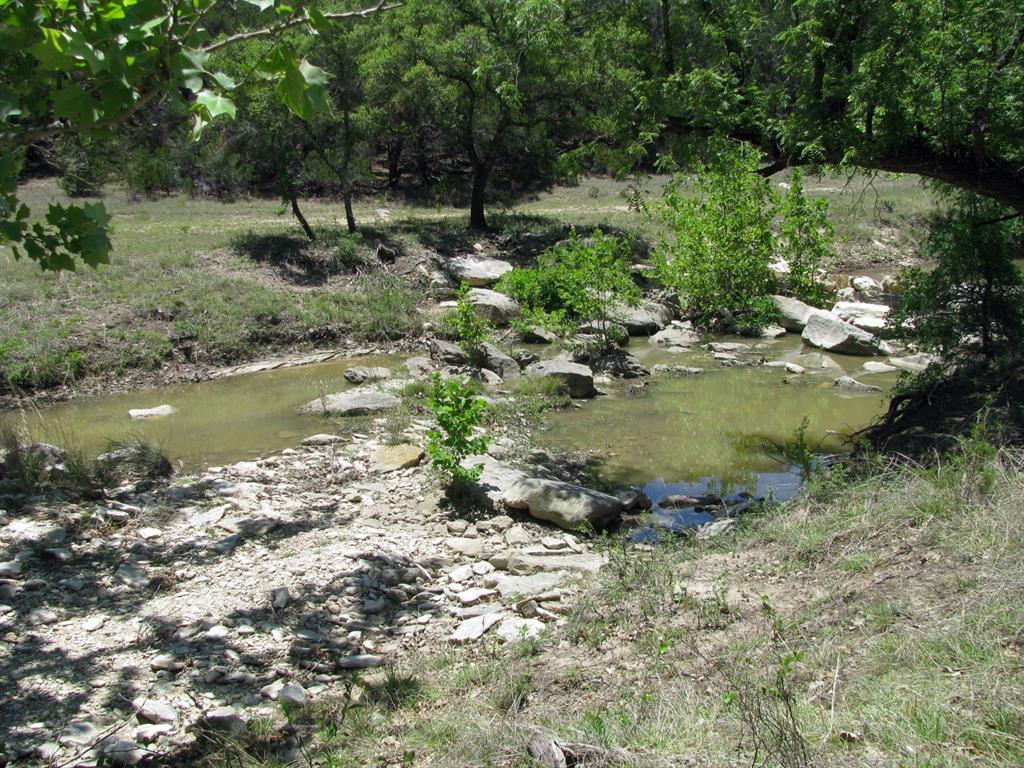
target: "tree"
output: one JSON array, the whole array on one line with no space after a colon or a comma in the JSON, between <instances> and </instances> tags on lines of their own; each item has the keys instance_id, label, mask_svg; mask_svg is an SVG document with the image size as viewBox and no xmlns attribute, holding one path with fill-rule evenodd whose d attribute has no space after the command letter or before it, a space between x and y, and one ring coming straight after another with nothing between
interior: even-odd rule
<instances>
[{"instance_id":1,"label":"tree","mask_svg":"<svg viewBox=\"0 0 1024 768\"><path fill-rule=\"evenodd\" d=\"M157 99L188 103L196 135L213 120L236 115L231 93L240 83L210 65L211 54L246 40L263 39L278 41L287 30L301 27L321 31L329 30L331 21L364 16L387 7L383 2L364 10L326 13L306 3L275 4L274 0L246 0L253 12L242 12L223 0L113 0L70 3L65 0L25 0L0 4L0 242L11 244L17 258L26 255L46 269L74 269L77 257L91 266L107 261L110 247L107 229L109 219L101 203L77 206L51 205L43 221L32 221L30 208L18 199L16 184L27 146L61 136L109 137L114 128ZM296 116L309 117L325 107L324 90L328 77L323 70L295 55L288 45L278 42L258 64L253 76L273 83L276 96Z\"/></svg>"},{"instance_id":2,"label":"tree","mask_svg":"<svg viewBox=\"0 0 1024 768\"><path fill-rule=\"evenodd\" d=\"M599 98L603 90L596 74L599 60L580 44L584 17L573 4L545 0L411 0L384 22L372 60L379 72L402 72L395 98L387 99L387 109L403 121L420 107L426 109L444 154L458 155L470 172L470 227L483 230L487 225L485 209L489 186L496 173L507 179L551 176L558 154L584 140L592 111L584 106ZM430 95L414 109L408 97L425 93Z\"/></svg>"},{"instance_id":3,"label":"tree","mask_svg":"<svg viewBox=\"0 0 1024 768\"><path fill-rule=\"evenodd\" d=\"M947 362L964 353L979 353L984 360L990 361L997 356L1019 354L1024 333L1024 278L1013 261L1024 253L1024 230L1016 220L1005 220L1003 208L977 195L962 193L953 196L952 206L932 228L923 253L936 267L927 272L919 268L907 271L901 277L903 296L895 325L906 339L939 353Z\"/></svg>"},{"instance_id":4,"label":"tree","mask_svg":"<svg viewBox=\"0 0 1024 768\"><path fill-rule=\"evenodd\" d=\"M643 126L657 130L635 133L642 144L668 149L686 163L708 137L726 135L755 144L768 157L767 173L792 165L830 164L918 174L968 189L1024 213L1024 59L1024 6L1007 0L858 0L838 4L829 0L796 0L767 4L751 0L648 0L628 4L630 24L648 34L646 47L634 51L646 71Z\"/></svg>"}]
</instances>

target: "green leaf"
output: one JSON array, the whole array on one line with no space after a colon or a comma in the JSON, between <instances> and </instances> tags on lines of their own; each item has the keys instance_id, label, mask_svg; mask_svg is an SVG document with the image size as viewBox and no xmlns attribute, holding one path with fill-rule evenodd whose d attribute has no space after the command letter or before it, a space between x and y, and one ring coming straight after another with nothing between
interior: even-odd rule
<instances>
[{"instance_id":1,"label":"green leaf","mask_svg":"<svg viewBox=\"0 0 1024 768\"><path fill-rule=\"evenodd\" d=\"M306 83L312 86L323 86L327 84L332 77L329 73L305 60L299 64L299 69Z\"/></svg>"},{"instance_id":2,"label":"green leaf","mask_svg":"<svg viewBox=\"0 0 1024 768\"><path fill-rule=\"evenodd\" d=\"M229 75L223 72L219 71L211 74L213 78L222 89L227 90L234 90L237 86L236 81Z\"/></svg>"},{"instance_id":3,"label":"green leaf","mask_svg":"<svg viewBox=\"0 0 1024 768\"><path fill-rule=\"evenodd\" d=\"M43 36L41 41L30 47L30 51L40 62L45 69L58 70L64 69L71 61L70 57L66 53L64 36L59 30L45 27L39 29Z\"/></svg>"},{"instance_id":4,"label":"green leaf","mask_svg":"<svg viewBox=\"0 0 1024 768\"><path fill-rule=\"evenodd\" d=\"M196 104L205 109L211 120L223 115L227 115L233 119L236 115L236 107L233 101L226 97L209 90L205 90L197 94Z\"/></svg>"},{"instance_id":5,"label":"green leaf","mask_svg":"<svg viewBox=\"0 0 1024 768\"><path fill-rule=\"evenodd\" d=\"M53 99L56 116L66 118L76 123L94 123L98 118L97 102L79 84L72 84L55 93Z\"/></svg>"}]
</instances>

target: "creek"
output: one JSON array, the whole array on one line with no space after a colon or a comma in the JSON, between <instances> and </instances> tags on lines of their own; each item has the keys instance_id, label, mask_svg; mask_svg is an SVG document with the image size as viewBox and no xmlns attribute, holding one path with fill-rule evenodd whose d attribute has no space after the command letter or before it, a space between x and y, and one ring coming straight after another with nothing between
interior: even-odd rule
<instances>
[{"instance_id":1,"label":"creek","mask_svg":"<svg viewBox=\"0 0 1024 768\"><path fill-rule=\"evenodd\" d=\"M798 335L761 343L751 358L795 362L808 371L794 376L781 368L758 366L724 368L703 348L672 355L638 338L628 348L649 367L659 363L701 367L705 372L685 377L660 376L605 385L608 395L550 415L535 436L541 447L589 452L599 458L601 477L607 481L641 486L655 502L669 494L771 494L780 499L791 497L800 487L799 469L786 463L770 445L789 441L806 416L806 440L821 452L842 449L844 436L865 425L884 410L886 393L896 381L896 374L869 374L860 369L866 358L828 356L804 347ZM324 394L352 388L342 374L352 366L383 366L397 370L405 359L399 356L366 356L117 395L78 399L36 412L6 412L1 418L28 429L35 439L76 446L91 455L104 451L110 441L139 437L158 444L179 467L189 470L263 456L295 445L307 435L332 429L322 417L297 414L297 407ZM849 396L833 390L832 381L845 372L882 388L883 393ZM169 417L140 421L129 420L128 409L152 407L170 403L177 411Z\"/></svg>"}]
</instances>

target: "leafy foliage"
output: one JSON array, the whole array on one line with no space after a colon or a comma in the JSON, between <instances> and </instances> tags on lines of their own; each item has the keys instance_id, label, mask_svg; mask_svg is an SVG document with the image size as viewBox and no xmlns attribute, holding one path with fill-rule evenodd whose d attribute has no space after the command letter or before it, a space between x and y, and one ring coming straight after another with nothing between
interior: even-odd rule
<instances>
[{"instance_id":1,"label":"leafy foliage","mask_svg":"<svg viewBox=\"0 0 1024 768\"><path fill-rule=\"evenodd\" d=\"M195 136L217 118L234 118L237 109L231 95L240 83L214 66L211 57L221 49L255 38L276 38L275 43L248 76L272 83L278 99L294 114L307 119L326 107L324 88L330 78L326 72L296 55L279 36L286 30L300 25L326 32L332 19L352 17L356 13L325 13L304 3L293 6L260 0L245 0L250 9L240 11L220 0L112 0L102 3L69 3L64 0L37 0L0 4L0 242L10 243L17 257L28 256L47 269L74 269L76 257L93 266L108 261L110 244L106 236L107 218L102 206L69 209L53 204L43 220L28 224L32 212L18 199L16 183L24 158L25 147L43 140L74 136L108 139L113 129L158 98L186 106L192 117Z\"/></svg>"},{"instance_id":2,"label":"leafy foliage","mask_svg":"<svg viewBox=\"0 0 1024 768\"><path fill-rule=\"evenodd\" d=\"M445 319L446 324L450 327L456 336L459 346L471 361L479 362L481 358L483 345L490 340L493 329L488 321L478 313L472 301L470 289L467 283L462 282L456 296L456 306Z\"/></svg>"},{"instance_id":3,"label":"leafy foliage","mask_svg":"<svg viewBox=\"0 0 1024 768\"><path fill-rule=\"evenodd\" d=\"M629 243L624 239L595 230L589 238L580 238L574 230L569 239L544 252L534 268L517 268L505 274L496 286L498 290L516 298L526 311L521 326L540 325L567 335L574 333L579 323L586 321L598 321L605 347L614 342L611 335L613 309L620 304L636 304L641 292L629 272Z\"/></svg>"},{"instance_id":4,"label":"leafy foliage","mask_svg":"<svg viewBox=\"0 0 1024 768\"><path fill-rule=\"evenodd\" d=\"M476 429L481 423L488 409L487 403L481 398L464 382L456 378L442 379L436 372L431 379L431 388L427 400L427 406L437 421L439 428L428 432L427 452L436 467L445 474L454 486L464 485L476 479L482 471L480 467L466 468L461 465L466 457L485 452L491 440L487 435L474 435Z\"/></svg>"},{"instance_id":5,"label":"leafy foliage","mask_svg":"<svg viewBox=\"0 0 1024 768\"><path fill-rule=\"evenodd\" d=\"M692 319L703 328L718 324L746 332L757 331L777 316L770 294L786 289L805 302L822 308L832 300L833 290L822 277L833 252L834 234L827 215L827 201L807 199L799 170L793 172L786 195L781 201L768 182L757 173L760 153L748 145L721 148L710 162L701 166L694 178L694 194L686 187L687 177L676 177L661 202L652 207L654 216L667 225L673 238L662 243L655 260L659 280L678 291ZM790 268L784 285L778 284L770 265L778 258Z\"/></svg>"},{"instance_id":6,"label":"leafy foliage","mask_svg":"<svg viewBox=\"0 0 1024 768\"><path fill-rule=\"evenodd\" d=\"M819 307L827 307L835 296L832 288L824 278L824 266L828 264L834 252L834 231L828 216L828 202L824 199L810 200L803 191L802 174L795 168L789 180L789 189L781 201L778 244L778 251L786 260L789 266L788 287L796 297L808 304Z\"/></svg>"},{"instance_id":7,"label":"leafy foliage","mask_svg":"<svg viewBox=\"0 0 1024 768\"><path fill-rule=\"evenodd\" d=\"M1024 254L1024 228L1019 220L995 221L1005 215L1005 208L974 195L964 193L957 196L950 211L934 225L925 247L925 255L937 265L927 272L919 268L904 272L899 281L904 288L903 301L897 314L896 326L905 338L937 351L947 359L976 348L984 358L1020 351L1024 322L1024 278L1013 260Z\"/></svg>"},{"instance_id":8,"label":"leafy foliage","mask_svg":"<svg viewBox=\"0 0 1024 768\"><path fill-rule=\"evenodd\" d=\"M775 243L772 226L775 197L766 180L756 174L758 154L748 146L721 152L714 163L704 165L695 177L695 196L686 194L681 176L675 179L662 200L654 209L654 215L670 229L672 240L663 242L656 255L655 264L659 280L679 292L687 312L698 326L707 327L718 324L732 325L741 330L757 330L775 319L776 311L770 296L775 291L775 281L770 266L773 259Z\"/></svg>"}]
</instances>

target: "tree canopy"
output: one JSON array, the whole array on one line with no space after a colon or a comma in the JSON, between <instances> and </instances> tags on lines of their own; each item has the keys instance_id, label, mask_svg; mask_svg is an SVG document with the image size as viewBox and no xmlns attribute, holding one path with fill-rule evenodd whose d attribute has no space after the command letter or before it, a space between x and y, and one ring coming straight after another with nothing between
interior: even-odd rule
<instances>
[{"instance_id":1,"label":"tree canopy","mask_svg":"<svg viewBox=\"0 0 1024 768\"><path fill-rule=\"evenodd\" d=\"M351 210L351 195L376 159L393 189L408 177L421 186L463 190L472 227L486 227L485 205L495 183L519 188L584 171L697 167L724 136L758 148L761 174L794 165L835 166L915 173L977 193L1019 212L1024 211L1024 8L1005 0L776 0L407 0L356 8L343 0L297 2L266 0L117 0L71 3L66 0L8 0L0 3L0 237L47 268L73 268L77 259L96 265L107 258L106 214L101 205L54 206L35 217L17 197L17 183L28 148L73 135L81 148L112 139L142 113L168 123L189 116L193 136L218 119L236 117L237 104L258 106L240 132L255 131L273 115L276 127L306 137L289 148L316 154ZM232 67L222 53L238 43L251 44L243 67ZM264 96L240 95L256 84L281 107L275 114ZM354 28L333 22L370 16Z\"/></svg>"}]
</instances>

